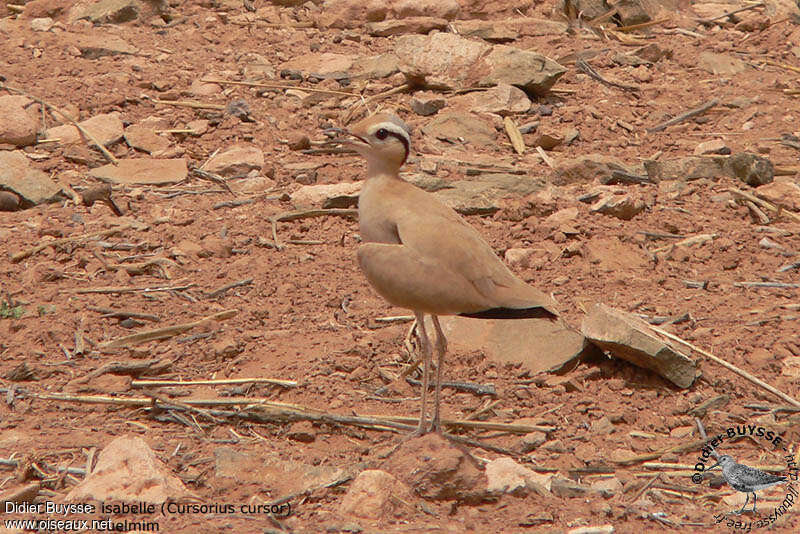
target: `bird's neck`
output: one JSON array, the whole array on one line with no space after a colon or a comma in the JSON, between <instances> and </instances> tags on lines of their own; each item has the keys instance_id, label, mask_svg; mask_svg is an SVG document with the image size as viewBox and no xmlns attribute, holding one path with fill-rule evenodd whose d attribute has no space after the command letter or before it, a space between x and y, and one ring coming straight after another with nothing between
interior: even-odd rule
<instances>
[{"instance_id":1,"label":"bird's neck","mask_svg":"<svg viewBox=\"0 0 800 534\"><path fill-rule=\"evenodd\" d=\"M386 164L386 162L375 160L367 160L367 170L366 175L367 179L371 179L380 177L392 179L400 179L399 174L399 169L395 166Z\"/></svg>"}]
</instances>

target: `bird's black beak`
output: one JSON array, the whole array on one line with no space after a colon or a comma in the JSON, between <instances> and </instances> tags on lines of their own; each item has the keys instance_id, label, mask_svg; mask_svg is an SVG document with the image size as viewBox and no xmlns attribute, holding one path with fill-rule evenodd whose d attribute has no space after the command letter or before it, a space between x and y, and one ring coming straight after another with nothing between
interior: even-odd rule
<instances>
[{"instance_id":1,"label":"bird's black beak","mask_svg":"<svg viewBox=\"0 0 800 534\"><path fill-rule=\"evenodd\" d=\"M707 469L709 470L714 469L716 467L720 465L720 464L719 460L717 463L712 466Z\"/></svg>"},{"instance_id":2,"label":"bird's black beak","mask_svg":"<svg viewBox=\"0 0 800 534\"><path fill-rule=\"evenodd\" d=\"M355 134L343 128L334 127L332 128L323 129L323 133L332 137L325 144L336 144L353 145L361 143L368 144L366 140Z\"/></svg>"}]
</instances>

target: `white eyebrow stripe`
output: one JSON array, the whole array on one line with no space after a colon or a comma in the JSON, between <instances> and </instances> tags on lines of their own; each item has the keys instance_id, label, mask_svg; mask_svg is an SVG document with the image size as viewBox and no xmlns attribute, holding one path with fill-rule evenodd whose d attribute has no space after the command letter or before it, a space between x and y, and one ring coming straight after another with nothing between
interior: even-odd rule
<instances>
[{"instance_id":1,"label":"white eyebrow stripe","mask_svg":"<svg viewBox=\"0 0 800 534\"><path fill-rule=\"evenodd\" d=\"M408 132L401 127L391 122L381 122L369 128L368 133L370 135L374 135L378 130L382 128L394 133L399 134L404 137L406 141L410 143L410 138Z\"/></svg>"}]
</instances>

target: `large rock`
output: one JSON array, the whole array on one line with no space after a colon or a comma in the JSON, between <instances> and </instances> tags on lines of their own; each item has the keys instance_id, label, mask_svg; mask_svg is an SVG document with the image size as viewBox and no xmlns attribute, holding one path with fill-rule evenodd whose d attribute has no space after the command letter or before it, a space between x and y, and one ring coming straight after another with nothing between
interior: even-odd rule
<instances>
[{"instance_id":1,"label":"large rock","mask_svg":"<svg viewBox=\"0 0 800 534\"><path fill-rule=\"evenodd\" d=\"M356 182L345 182L333 184L305 185L290 195L291 203L296 206L339 207L357 204L357 199L364 181L358 181Z\"/></svg>"},{"instance_id":2,"label":"large rock","mask_svg":"<svg viewBox=\"0 0 800 534\"><path fill-rule=\"evenodd\" d=\"M414 499L409 487L392 475L384 471L378 470L365 470L359 474L351 484L340 505L340 513L360 518L376 520L390 518L402 503L409 503Z\"/></svg>"},{"instance_id":3,"label":"large rock","mask_svg":"<svg viewBox=\"0 0 800 534\"><path fill-rule=\"evenodd\" d=\"M582 335L559 320L553 321L546 319L518 319L513 321L498 319L478 319L454 316L440 317L440 323L450 346L457 350L464 351L481 350L489 360L502 364L520 364L532 374L562 369L577 361L587 350L591 351ZM432 322L428 331L432 331Z\"/></svg>"},{"instance_id":4,"label":"large rock","mask_svg":"<svg viewBox=\"0 0 800 534\"><path fill-rule=\"evenodd\" d=\"M153 128L139 124L134 124L125 129L124 136L126 143L133 148L149 153L156 153L167 149L170 145L170 141L165 137L158 135Z\"/></svg>"},{"instance_id":5,"label":"large rock","mask_svg":"<svg viewBox=\"0 0 800 534\"><path fill-rule=\"evenodd\" d=\"M800 211L800 186L795 182L774 182L760 186L755 191L756 195L776 205L792 211Z\"/></svg>"},{"instance_id":6,"label":"large rock","mask_svg":"<svg viewBox=\"0 0 800 534\"><path fill-rule=\"evenodd\" d=\"M220 447L214 451L216 477L233 479L237 484L248 483L253 483L269 489L273 495L280 496L295 494L333 482L342 478L344 472L343 468L322 465L314 466L291 460L283 459L276 454L259 451L250 453L241 452L228 447Z\"/></svg>"},{"instance_id":7,"label":"large rock","mask_svg":"<svg viewBox=\"0 0 800 534\"><path fill-rule=\"evenodd\" d=\"M747 64L742 60L736 57L723 54L718 54L710 52L701 52L699 58L699 67L715 75L732 76L741 73L747 68Z\"/></svg>"},{"instance_id":8,"label":"large rock","mask_svg":"<svg viewBox=\"0 0 800 534\"><path fill-rule=\"evenodd\" d=\"M444 0L437 2L424 2L420 0L325 0L316 19L318 26L322 28L362 28L364 23L381 21L389 19L400 19L412 17L431 17L449 20L455 19L461 9L457 0Z\"/></svg>"},{"instance_id":9,"label":"large rock","mask_svg":"<svg viewBox=\"0 0 800 534\"><path fill-rule=\"evenodd\" d=\"M29 107L35 104L25 96L10 95L0 97L0 132L0 144L9 144L17 146L25 146L33 144L36 140L38 125L37 121L31 112L27 111Z\"/></svg>"},{"instance_id":10,"label":"large rock","mask_svg":"<svg viewBox=\"0 0 800 534\"><path fill-rule=\"evenodd\" d=\"M491 214L499 210L503 207L502 199L513 197L521 197L538 191L546 187L543 179L522 175L500 174L483 174L474 179L453 181L448 183L449 187L435 192L434 194L438 199L458 212L466 215Z\"/></svg>"},{"instance_id":11,"label":"large rock","mask_svg":"<svg viewBox=\"0 0 800 534\"><path fill-rule=\"evenodd\" d=\"M137 0L101 0L87 6L74 18L81 19L88 19L94 23L122 23L131 21L138 18L143 6L141 1Z\"/></svg>"},{"instance_id":12,"label":"large rock","mask_svg":"<svg viewBox=\"0 0 800 534\"><path fill-rule=\"evenodd\" d=\"M45 202L57 201L60 197L61 187L57 184L45 173L31 166L28 158L20 151L0 151L0 190L8 190L20 197L22 207L28 207Z\"/></svg>"},{"instance_id":13,"label":"large rock","mask_svg":"<svg viewBox=\"0 0 800 534\"><path fill-rule=\"evenodd\" d=\"M100 143L107 146L121 140L124 134L123 123L118 112L111 112L113 113L97 115L79 123L88 132ZM83 136L77 127L71 124L64 124L46 130L45 134L46 138L51 139L57 138L61 144L71 144L83 142Z\"/></svg>"},{"instance_id":14,"label":"large rock","mask_svg":"<svg viewBox=\"0 0 800 534\"><path fill-rule=\"evenodd\" d=\"M182 158L176 159L161 159L138 158L120 160L117 165L109 164L92 169L89 173L90 176L101 181L122 184L164 185L179 182L187 178L188 173L186 160Z\"/></svg>"},{"instance_id":15,"label":"large rock","mask_svg":"<svg viewBox=\"0 0 800 534\"><path fill-rule=\"evenodd\" d=\"M257 147L250 145L236 145L209 159L204 168L204 170L224 176L240 176L245 175L252 170L260 170L264 165L264 156L262 150Z\"/></svg>"},{"instance_id":16,"label":"large rock","mask_svg":"<svg viewBox=\"0 0 800 534\"><path fill-rule=\"evenodd\" d=\"M485 496L486 476L476 465L475 461L440 435L432 432L423 436L404 441L381 468L409 486L422 498L432 500L454 500L472 502L483 500Z\"/></svg>"},{"instance_id":17,"label":"large rock","mask_svg":"<svg viewBox=\"0 0 800 534\"><path fill-rule=\"evenodd\" d=\"M519 464L511 458L503 457L488 462L485 467L487 479L487 491L494 494L503 493L510 493L523 495L532 490L540 494L549 492L554 474L544 475L539 474L530 469Z\"/></svg>"},{"instance_id":18,"label":"large rock","mask_svg":"<svg viewBox=\"0 0 800 534\"><path fill-rule=\"evenodd\" d=\"M590 183L596 181L607 184L616 170L630 174L632 170L614 157L598 154L590 154L573 159L559 161L551 177L553 183L557 185L565 185L577 183Z\"/></svg>"},{"instance_id":19,"label":"large rock","mask_svg":"<svg viewBox=\"0 0 800 534\"><path fill-rule=\"evenodd\" d=\"M492 147L496 145L496 130L489 122L471 113L457 112L441 113L422 128L422 132L428 137L448 141L452 143L460 143L464 141L470 144L480 147Z\"/></svg>"},{"instance_id":20,"label":"large rock","mask_svg":"<svg viewBox=\"0 0 800 534\"><path fill-rule=\"evenodd\" d=\"M645 202L631 194L619 195L610 194L602 197L591 206L590 211L596 212L615 217L622 220L629 220L646 208Z\"/></svg>"},{"instance_id":21,"label":"large rock","mask_svg":"<svg viewBox=\"0 0 800 534\"><path fill-rule=\"evenodd\" d=\"M397 57L394 53L389 52L375 56L360 56L355 59L349 72L351 78L356 79L376 79L385 78L399 72L399 61Z\"/></svg>"},{"instance_id":22,"label":"large rock","mask_svg":"<svg viewBox=\"0 0 800 534\"><path fill-rule=\"evenodd\" d=\"M644 166L650 179L655 182L666 180L676 180L687 181L702 178L712 178L724 176L738 179L754 187L772 182L774 177L774 167L770 159L748 152L744 152L729 156L694 156L670 160L645 160Z\"/></svg>"},{"instance_id":23,"label":"large rock","mask_svg":"<svg viewBox=\"0 0 800 534\"><path fill-rule=\"evenodd\" d=\"M514 86L503 83L484 91L477 91L454 97L448 102L454 107L461 107L476 113L492 113L504 116L512 114L524 113L530 110L531 102L525 92Z\"/></svg>"},{"instance_id":24,"label":"large rock","mask_svg":"<svg viewBox=\"0 0 800 534\"><path fill-rule=\"evenodd\" d=\"M351 70L356 59L355 55L324 52L326 53L310 53L297 56L282 64L280 70L299 71L304 78L311 77L322 79L330 79L339 80L351 77L349 71Z\"/></svg>"},{"instance_id":25,"label":"large rock","mask_svg":"<svg viewBox=\"0 0 800 534\"><path fill-rule=\"evenodd\" d=\"M410 34L426 34L433 30L443 30L447 27L448 21L444 19L432 17L411 17L400 19L391 19L378 22L369 23L365 26L367 31L371 36L382 37Z\"/></svg>"},{"instance_id":26,"label":"large rock","mask_svg":"<svg viewBox=\"0 0 800 534\"><path fill-rule=\"evenodd\" d=\"M139 437L119 437L112 441L100 452L95 468L85 479L66 495L66 501L118 501L129 502L162 503L168 500L179 500L192 496L179 479L170 473L168 469L157 457L144 440Z\"/></svg>"},{"instance_id":27,"label":"large rock","mask_svg":"<svg viewBox=\"0 0 800 534\"><path fill-rule=\"evenodd\" d=\"M395 52L400 60L400 69L411 84L447 90L454 90L477 86L489 87L503 83L516 86L528 92L539 95L545 94L567 69L541 54L503 45L491 46L485 43L471 40L451 33L435 33L431 35L408 35L397 38Z\"/></svg>"},{"instance_id":28,"label":"large rock","mask_svg":"<svg viewBox=\"0 0 800 534\"><path fill-rule=\"evenodd\" d=\"M657 373L683 389L691 386L697 373L695 362L657 335L646 322L637 317L601 304L595 304L583 321L581 329L584 336L592 342L616 357Z\"/></svg>"},{"instance_id":29,"label":"large rock","mask_svg":"<svg viewBox=\"0 0 800 534\"><path fill-rule=\"evenodd\" d=\"M107 56L124 55L131 55L138 54L139 50L121 37L112 33L95 30L84 34L80 33L65 33L60 36L63 46L75 46L80 52L83 59L96 59Z\"/></svg>"}]
</instances>

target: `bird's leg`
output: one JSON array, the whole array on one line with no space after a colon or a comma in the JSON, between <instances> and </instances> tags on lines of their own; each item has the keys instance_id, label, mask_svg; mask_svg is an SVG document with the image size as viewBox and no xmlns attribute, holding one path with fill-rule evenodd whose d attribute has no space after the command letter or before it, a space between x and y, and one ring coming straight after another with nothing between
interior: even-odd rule
<instances>
[{"instance_id":1,"label":"bird's leg","mask_svg":"<svg viewBox=\"0 0 800 534\"><path fill-rule=\"evenodd\" d=\"M756 507L756 494L757 493L753 492L753 496L754 500L753 505L753 512L754 516L757 512Z\"/></svg>"},{"instance_id":2,"label":"bird's leg","mask_svg":"<svg viewBox=\"0 0 800 534\"><path fill-rule=\"evenodd\" d=\"M749 501L749 493L746 493L746 500L742 507L737 513L737 515L741 515L743 512Z\"/></svg>"},{"instance_id":3,"label":"bird's leg","mask_svg":"<svg viewBox=\"0 0 800 534\"><path fill-rule=\"evenodd\" d=\"M437 362L437 371L435 389L435 398L434 415L432 425L434 431L441 434L440 415L440 396L442 373L443 362L447 347L447 343L446 338L442 330L437 315L431 315L432 321L437 334L436 343L436 347L438 355Z\"/></svg>"},{"instance_id":4,"label":"bird's leg","mask_svg":"<svg viewBox=\"0 0 800 534\"><path fill-rule=\"evenodd\" d=\"M426 332L424 321L424 314L415 311L415 315L418 329L418 335L422 351L422 356L424 360L423 375L423 382L421 396L421 407L419 425L412 435L422 435L426 433L425 423L426 413L427 396L430 378L430 363L432 354L430 342Z\"/></svg>"}]
</instances>

